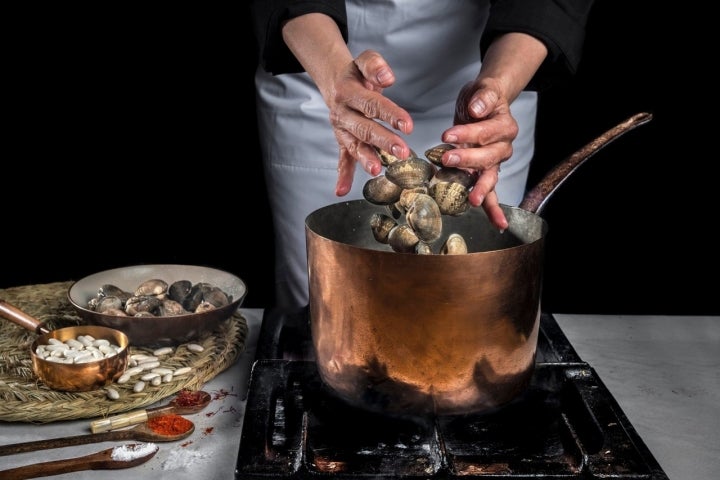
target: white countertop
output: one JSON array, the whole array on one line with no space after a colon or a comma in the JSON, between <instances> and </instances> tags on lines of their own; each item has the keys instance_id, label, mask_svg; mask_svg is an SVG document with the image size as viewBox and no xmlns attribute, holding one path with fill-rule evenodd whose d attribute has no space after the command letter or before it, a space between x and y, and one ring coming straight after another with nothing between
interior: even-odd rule
<instances>
[{"instance_id":1,"label":"white countertop","mask_svg":"<svg viewBox=\"0 0 720 480\"><path fill-rule=\"evenodd\" d=\"M556 320L582 360L590 364L607 387L662 468L671 480L709 480L718 477L720 470L720 317L589 315L553 314Z\"/></svg>"},{"instance_id":2,"label":"white countertop","mask_svg":"<svg viewBox=\"0 0 720 480\"><path fill-rule=\"evenodd\" d=\"M608 316L555 314L556 319L582 360L591 365L616 399L632 424L671 480L704 480L715 478L720 468L720 317L631 316L613 315ZM263 313L262 309L241 309L248 322L249 332L245 350L237 362L205 385L203 389L211 393L221 393L200 413L186 416L196 424L196 432L181 442L160 443L157 455L142 465L124 470L76 472L52 477L59 479L108 479L171 478L175 480L230 480L235 478L235 467L242 428L247 384ZM6 444L78 435L89 433L89 420L36 425L19 422L0 422L0 444ZM130 441L90 444L0 457L0 470L45 461L82 456Z\"/></svg>"}]
</instances>

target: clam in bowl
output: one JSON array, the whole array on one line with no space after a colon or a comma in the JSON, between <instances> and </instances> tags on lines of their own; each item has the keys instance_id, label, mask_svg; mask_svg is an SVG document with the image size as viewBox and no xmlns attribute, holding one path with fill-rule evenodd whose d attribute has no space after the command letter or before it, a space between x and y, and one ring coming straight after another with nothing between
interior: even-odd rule
<instances>
[{"instance_id":1,"label":"clam in bowl","mask_svg":"<svg viewBox=\"0 0 720 480\"><path fill-rule=\"evenodd\" d=\"M168 264L152 264L115 268L90 275L73 283L68 290L68 299L80 317L90 324L116 329L126 334L131 345L149 347L172 346L196 340L206 333L211 333L223 322L231 317L241 305L247 293L246 284L238 277L225 271L203 266Z\"/></svg>"}]
</instances>

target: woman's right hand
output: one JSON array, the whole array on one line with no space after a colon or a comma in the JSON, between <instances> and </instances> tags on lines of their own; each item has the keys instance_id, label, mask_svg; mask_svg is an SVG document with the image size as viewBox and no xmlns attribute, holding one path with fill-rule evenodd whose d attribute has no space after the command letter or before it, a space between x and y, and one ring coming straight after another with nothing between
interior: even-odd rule
<instances>
[{"instance_id":1,"label":"woman's right hand","mask_svg":"<svg viewBox=\"0 0 720 480\"><path fill-rule=\"evenodd\" d=\"M383 90L393 85L395 81L394 73L384 58L377 51L367 50L353 58L334 20L328 16L320 13L309 13L290 19L284 24L282 32L284 41L316 85L330 111L329 119L339 147L338 178L336 185L336 195L345 196L351 189L356 163L360 163L363 169L374 176L382 173L382 165L375 148L390 152L403 159L410 155L410 148L398 133L409 134L413 129L413 121L407 112L383 95Z\"/></svg>"},{"instance_id":2,"label":"woman's right hand","mask_svg":"<svg viewBox=\"0 0 720 480\"><path fill-rule=\"evenodd\" d=\"M400 158L407 158L411 153L410 148L401 136L387 126L405 134L411 134L413 127L413 122L408 112L383 95L383 90L393 85L395 81L394 73L384 58L377 51L365 50L335 76L335 82L324 97L330 110L330 121L339 146L338 180L336 186L336 195L342 196L348 193L352 185L356 162L360 163L364 170L374 176L382 173L382 165L378 157L376 148L389 152Z\"/></svg>"}]
</instances>

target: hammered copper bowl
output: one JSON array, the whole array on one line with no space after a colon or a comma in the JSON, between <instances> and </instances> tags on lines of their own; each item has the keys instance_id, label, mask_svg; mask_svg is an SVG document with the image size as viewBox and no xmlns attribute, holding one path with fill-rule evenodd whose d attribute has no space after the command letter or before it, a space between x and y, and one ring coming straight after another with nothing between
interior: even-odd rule
<instances>
[{"instance_id":1,"label":"hammered copper bowl","mask_svg":"<svg viewBox=\"0 0 720 480\"><path fill-rule=\"evenodd\" d=\"M131 266L112 269L93 274L74 282L68 290L68 299L81 317L89 323L119 330L125 333L129 338L131 345L149 347L172 346L196 340L206 333L211 333L223 322L232 316L242 304L247 292L246 284L238 277L226 271L202 266L170 264L152 264ZM125 317L105 314L94 311L88 307L88 302L98 294L98 290L104 285L111 284L131 293L142 283L151 279L161 279L170 284L180 280L187 280L194 284L204 282L222 289L232 300L229 304L209 311L172 316L138 317L129 316Z\"/></svg>"}]
</instances>

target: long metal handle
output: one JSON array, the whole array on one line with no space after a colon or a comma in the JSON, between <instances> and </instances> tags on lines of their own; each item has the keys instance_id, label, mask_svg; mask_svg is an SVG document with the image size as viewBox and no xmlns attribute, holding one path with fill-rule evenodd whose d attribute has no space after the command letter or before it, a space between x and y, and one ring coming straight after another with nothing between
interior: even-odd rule
<instances>
[{"instance_id":1,"label":"long metal handle","mask_svg":"<svg viewBox=\"0 0 720 480\"><path fill-rule=\"evenodd\" d=\"M614 140L637 127L650 121L653 117L651 113L643 112L632 116L604 133L567 158L548 172L545 176L534 188L527 192L519 207L523 209L539 215L554 192L576 169L592 156Z\"/></svg>"}]
</instances>

